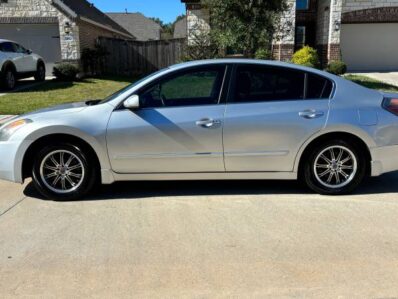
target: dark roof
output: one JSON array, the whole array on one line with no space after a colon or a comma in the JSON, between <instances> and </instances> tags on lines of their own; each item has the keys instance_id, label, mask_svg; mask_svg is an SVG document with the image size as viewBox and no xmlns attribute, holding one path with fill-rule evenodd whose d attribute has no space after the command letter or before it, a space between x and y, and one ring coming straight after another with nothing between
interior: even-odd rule
<instances>
[{"instance_id":1,"label":"dark roof","mask_svg":"<svg viewBox=\"0 0 398 299\"><path fill-rule=\"evenodd\" d=\"M150 40L159 40L161 37L161 27L159 24L140 13L106 13L112 20L116 22L131 34L137 38L137 40L145 41Z\"/></svg>"},{"instance_id":2,"label":"dark roof","mask_svg":"<svg viewBox=\"0 0 398 299\"><path fill-rule=\"evenodd\" d=\"M62 4L66 6L74 13L75 13L77 17L83 17L90 20L105 26L110 27L113 29L126 34L131 36L131 34L118 24L115 22L105 14L98 9L92 4L85 0L58 0L53 2L54 4L60 6L61 11L63 9Z\"/></svg>"},{"instance_id":3,"label":"dark roof","mask_svg":"<svg viewBox=\"0 0 398 299\"><path fill-rule=\"evenodd\" d=\"M174 38L186 38L187 36L187 18L185 15L185 17L181 19L174 24Z\"/></svg>"}]
</instances>

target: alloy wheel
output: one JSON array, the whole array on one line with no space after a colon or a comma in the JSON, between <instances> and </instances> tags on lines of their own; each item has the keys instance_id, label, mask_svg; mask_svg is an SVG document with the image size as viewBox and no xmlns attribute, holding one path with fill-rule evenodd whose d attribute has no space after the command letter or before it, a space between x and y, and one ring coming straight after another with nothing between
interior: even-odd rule
<instances>
[{"instance_id":1,"label":"alloy wheel","mask_svg":"<svg viewBox=\"0 0 398 299\"><path fill-rule=\"evenodd\" d=\"M358 164L357 159L353 152L345 146L330 146L319 153L315 160L314 167L314 173L315 177L320 184L328 188L337 189L347 186L356 176L358 169Z\"/></svg>"},{"instance_id":2,"label":"alloy wheel","mask_svg":"<svg viewBox=\"0 0 398 299\"><path fill-rule=\"evenodd\" d=\"M40 177L46 187L53 192L60 194L65 194L70 193L78 189L84 181L85 175L85 170L83 162L78 156L71 152L66 150L58 150L49 153L42 161L40 167Z\"/></svg>"}]
</instances>

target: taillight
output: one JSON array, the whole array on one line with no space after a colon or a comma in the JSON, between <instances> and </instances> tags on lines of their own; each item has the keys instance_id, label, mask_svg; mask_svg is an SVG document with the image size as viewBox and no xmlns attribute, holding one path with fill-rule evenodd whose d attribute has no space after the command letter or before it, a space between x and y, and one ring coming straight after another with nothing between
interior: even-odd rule
<instances>
[{"instance_id":1,"label":"taillight","mask_svg":"<svg viewBox=\"0 0 398 299\"><path fill-rule=\"evenodd\" d=\"M385 98L383 102L383 108L396 115L398 115L398 98Z\"/></svg>"}]
</instances>

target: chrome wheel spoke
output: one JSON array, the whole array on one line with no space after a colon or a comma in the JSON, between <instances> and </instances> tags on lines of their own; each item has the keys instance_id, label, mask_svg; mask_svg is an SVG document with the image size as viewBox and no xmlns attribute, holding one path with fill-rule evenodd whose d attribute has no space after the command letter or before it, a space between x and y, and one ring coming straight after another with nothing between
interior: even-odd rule
<instances>
[{"instance_id":1,"label":"chrome wheel spoke","mask_svg":"<svg viewBox=\"0 0 398 299\"><path fill-rule=\"evenodd\" d=\"M325 169L330 167L330 165L326 164L317 164L316 167L321 169Z\"/></svg>"},{"instance_id":2,"label":"chrome wheel spoke","mask_svg":"<svg viewBox=\"0 0 398 299\"><path fill-rule=\"evenodd\" d=\"M51 166L47 165L44 165L44 168L52 171L57 172L59 169L56 167Z\"/></svg>"},{"instance_id":3,"label":"chrome wheel spoke","mask_svg":"<svg viewBox=\"0 0 398 299\"><path fill-rule=\"evenodd\" d=\"M78 164L70 167L68 167L69 172L70 171L75 170L83 167L81 166L83 165Z\"/></svg>"},{"instance_id":4,"label":"chrome wheel spoke","mask_svg":"<svg viewBox=\"0 0 398 299\"><path fill-rule=\"evenodd\" d=\"M57 186L56 185L59 181L61 179L61 175L57 175L57 176L54 180L52 184L53 186Z\"/></svg>"},{"instance_id":5,"label":"chrome wheel spoke","mask_svg":"<svg viewBox=\"0 0 398 299\"><path fill-rule=\"evenodd\" d=\"M70 176L66 175L68 176L65 177L66 179L73 188L76 184L71 180Z\"/></svg>"},{"instance_id":6,"label":"chrome wheel spoke","mask_svg":"<svg viewBox=\"0 0 398 299\"><path fill-rule=\"evenodd\" d=\"M56 166L57 166L61 165L56 161L54 156L51 156L50 159L52 163Z\"/></svg>"},{"instance_id":7,"label":"chrome wheel spoke","mask_svg":"<svg viewBox=\"0 0 398 299\"><path fill-rule=\"evenodd\" d=\"M327 158L323 153L320 157L321 158L329 164L333 163L332 162L331 160Z\"/></svg>"},{"instance_id":8,"label":"chrome wheel spoke","mask_svg":"<svg viewBox=\"0 0 398 299\"><path fill-rule=\"evenodd\" d=\"M76 178L81 178L81 174L76 174L74 173L70 172L69 171L68 176Z\"/></svg>"},{"instance_id":9,"label":"chrome wheel spoke","mask_svg":"<svg viewBox=\"0 0 398 299\"><path fill-rule=\"evenodd\" d=\"M353 157L349 156L340 162L343 164L344 164L351 160L352 158Z\"/></svg>"},{"instance_id":10,"label":"chrome wheel spoke","mask_svg":"<svg viewBox=\"0 0 398 299\"><path fill-rule=\"evenodd\" d=\"M352 164L351 166L345 165L343 165L339 168L346 170L352 170L353 168Z\"/></svg>"},{"instance_id":11,"label":"chrome wheel spoke","mask_svg":"<svg viewBox=\"0 0 398 299\"><path fill-rule=\"evenodd\" d=\"M323 172L320 174L319 173L319 177L323 177L328 174L332 172L330 171L332 170L328 169L327 170Z\"/></svg>"},{"instance_id":12,"label":"chrome wheel spoke","mask_svg":"<svg viewBox=\"0 0 398 299\"><path fill-rule=\"evenodd\" d=\"M67 167L69 167L70 163L74 160L74 156L72 154L67 161L65 165Z\"/></svg>"},{"instance_id":13,"label":"chrome wheel spoke","mask_svg":"<svg viewBox=\"0 0 398 299\"><path fill-rule=\"evenodd\" d=\"M51 173L45 176L46 179L52 178L58 176L58 173L56 172L52 173Z\"/></svg>"},{"instance_id":14,"label":"chrome wheel spoke","mask_svg":"<svg viewBox=\"0 0 398 299\"><path fill-rule=\"evenodd\" d=\"M334 152L334 149L333 148L329 149L329 150L331 157L332 161L335 161L336 160Z\"/></svg>"},{"instance_id":15,"label":"chrome wheel spoke","mask_svg":"<svg viewBox=\"0 0 398 299\"><path fill-rule=\"evenodd\" d=\"M339 154L336 160L338 161L336 162L340 162L344 152L342 149L340 149Z\"/></svg>"}]
</instances>

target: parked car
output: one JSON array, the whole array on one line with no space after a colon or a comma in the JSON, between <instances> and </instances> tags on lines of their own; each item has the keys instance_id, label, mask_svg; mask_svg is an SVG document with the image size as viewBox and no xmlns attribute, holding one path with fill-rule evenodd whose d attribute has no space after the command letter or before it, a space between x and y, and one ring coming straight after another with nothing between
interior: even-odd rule
<instances>
[{"instance_id":1,"label":"parked car","mask_svg":"<svg viewBox=\"0 0 398 299\"><path fill-rule=\"evenodd\" d=\"M365 88L337 76L313 69L279 62L231 59L193 62L170 67L141 80L103 100L63 105L17 117L0 128L0 178L20 183L31 176L37 189L47 198L68 200L80 198L92 190L96 182L110 184L116 181L143 180L177 180L300 179L314 191L323 194L337 195L353 192L367 176L376 176L398 169L398 95L383 93Z\"/></svg>"},{"instance_id":2,"label":"parked car","mask_svg":"<svg viewBox=\"0 0 398 299\"><path fill-rule=\"evenodd\" d=\"M44 81L46 73L45 63L43 58L29 50L26 49L22 46L14 42L8 40L0 39L0 72L1 82L4 88L8 90L11 90L15 88L17 80L25 78L34 77L36 81Z\"/></svg>"}]
</instances>

